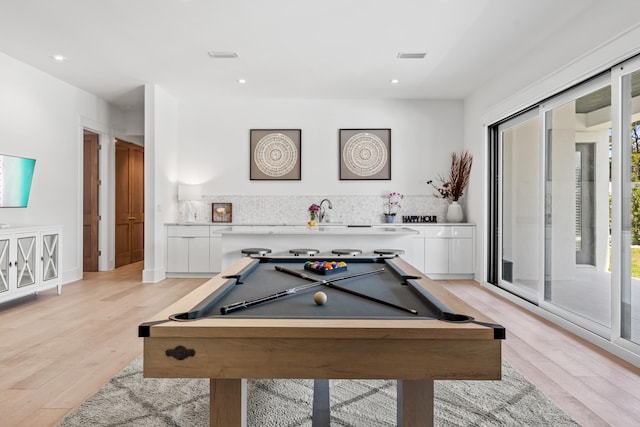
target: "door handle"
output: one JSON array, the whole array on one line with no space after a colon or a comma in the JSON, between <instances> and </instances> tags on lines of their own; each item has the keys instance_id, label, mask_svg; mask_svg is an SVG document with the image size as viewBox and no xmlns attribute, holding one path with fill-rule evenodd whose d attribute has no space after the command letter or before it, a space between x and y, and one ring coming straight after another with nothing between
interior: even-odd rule
<instances>
[{"instance_id":1,"label":"door handle","mask_svg":"<svg viewBox=\"0 0 640 427\"><path fill-rule=\"evenodd\" d=\"M134 220L137 218L133 217L129 217L129 220Z\"/></svg>"}]
</instances>

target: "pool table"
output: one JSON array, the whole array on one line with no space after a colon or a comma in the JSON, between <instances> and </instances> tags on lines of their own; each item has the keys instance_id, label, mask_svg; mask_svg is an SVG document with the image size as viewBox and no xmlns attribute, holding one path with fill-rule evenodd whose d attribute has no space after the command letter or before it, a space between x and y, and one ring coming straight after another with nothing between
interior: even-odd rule
<instances>
[{"instance_id":1,"label":"pool table","mask_svg":"<svg viewBox=\"0 0 640 427\"><path fill-rule=\"evenodd\" d=\"M358 257L338 258L266 257L242 257L238 262L139 326L139 336L144 337L144 377L169 378L189 377L210 378L211 398L210 425L227 427L246 425L246 378L379 379L398 379L398 426L429 426L433 424L433 380L495 380L501 378L501 341L505 336L505 330L448 292L445 284L434 282L399 257ZM321 274L304 269L305 262L314 260L346 261L346 270L330 274ZM314 295L318 290L327 294L327 303L320 305L314 303ZM244 303L265 297L269 301L253 304ZM225 315L223 307L233 307Z\"/></svg>"}]
</instances>

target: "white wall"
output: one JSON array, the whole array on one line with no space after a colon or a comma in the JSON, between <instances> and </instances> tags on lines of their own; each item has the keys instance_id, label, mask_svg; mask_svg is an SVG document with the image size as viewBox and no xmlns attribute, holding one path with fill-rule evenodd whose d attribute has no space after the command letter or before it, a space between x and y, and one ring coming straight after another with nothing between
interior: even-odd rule
<instances>
[{"instance_id":1,"label":"white wall","mask_svg":"<svg viewBox=\"0 0 640 427\"><path fill-rule=\"evenodd\" d=\"M150 84L145 86L145 249L145 255L143 275L143 282L157 282L165 277L165 238L164 223L169 222L175 222L177 218L177 188L176 184L178 151L177 138L177 101L165 91L157 86Z\"/></svg>"},{"instance_id":2,"label":"white wall","mask_svg":"<svg viewBox=\"0 0 640 427\"><path fill-rule=\"evenodd\" d=\"M61 224L64 228L64 238L62 254L62 278L65 283L82 277L81 231L82 225L82 126L86 126L105 134L113 134L114 130L122 127L123 114L98 98L0 53L0 153L29 157L37 160L28 208L12 209L0 209L0 223L7 223L13 226Z\"/></svg>"},{"instance_id":3,"label":"white wall","mask_svg":"<svg viewBox=\"0 0 640 427\"><path fill-rule=\"evenodd\" d=\"M448 173L451 152L462 149L463 137L463 107L461 101L403 100L337 100L333 99L239 100L181 99L179 103L179 148L178 179L180 183L203 184L203 195L380 195L386 192L397 191L407 195L430 195L433 191L424 183L438 174ZM339 181L339 132L340 128L391 128L392 181ZM249 181L249 137L250 129L302 129L302 181Z\"/></svg>"}]
</instances>

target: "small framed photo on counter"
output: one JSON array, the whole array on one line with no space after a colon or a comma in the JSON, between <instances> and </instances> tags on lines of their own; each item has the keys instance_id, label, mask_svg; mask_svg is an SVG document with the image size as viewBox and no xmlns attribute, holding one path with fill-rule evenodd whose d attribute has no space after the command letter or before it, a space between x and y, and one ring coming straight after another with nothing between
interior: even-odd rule
<instances>
[{"instance_id":1,"label":"small framed photo on counter","mask_svg":"<svg viewBox=\"0 0 640 427\"><path fill-rule=\"evenodd\" d=\"M212 203L212 222L217 223L228 223L232 222L232 203Z\"/></svg>"}]
</instances>

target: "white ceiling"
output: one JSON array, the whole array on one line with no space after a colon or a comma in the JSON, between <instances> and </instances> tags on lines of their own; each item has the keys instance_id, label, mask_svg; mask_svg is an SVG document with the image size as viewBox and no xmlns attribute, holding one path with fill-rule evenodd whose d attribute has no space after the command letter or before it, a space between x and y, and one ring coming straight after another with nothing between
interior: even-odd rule
<instances>
[{"instance_id":1,"label":"white ceiling","mask_svg":"<svg viewBox=\"0 0 640 427\"><path fill-rule=\"evenodd\" d=\"M177 98L201 95L215 97L398 98L462 99L492 78L496 71L520 59L557 31L565 28L597 0L324 0L320 2L299 0L0 0L0 51L124 108L139 108L143 101L142 84L155 83ZM231 51L239 53L239 59L210 59L208 51ZM398 52L427 52L426 59L396 59ZM61 54L69 58L63 62L51 60L52 54ZM237 83L239 77L248 80L243 86ZM388 82L393 78L400 80L395 86Z\"/></svg>"}]
</instances>

